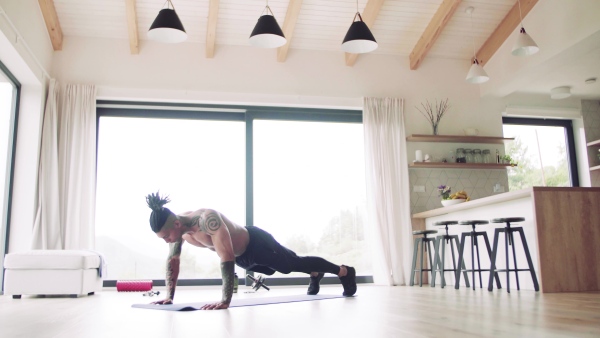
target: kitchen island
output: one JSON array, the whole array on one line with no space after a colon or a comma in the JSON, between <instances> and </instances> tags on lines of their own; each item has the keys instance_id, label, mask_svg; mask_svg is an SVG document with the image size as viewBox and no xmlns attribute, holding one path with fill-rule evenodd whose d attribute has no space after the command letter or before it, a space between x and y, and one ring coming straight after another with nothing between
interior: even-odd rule
<instances>
[{"instance_id":1,"label":"kitchen island","mask_svg":"<svg viewBox=\"0 0 600 338\"><path fill-rule=\"evenodd\" d=\"M533 187L521 190L504 193L450 206L423 212L412 215L413 230L430 229L438 230L438 236L444 232L444 228L432 224L446 219L459 221L473 219L490 220L494 218L511 217L524 217L526 221L512 226L523 226L542 293L559 292L600 291L600 188ZM520 288L534 290L529 272L519 272ZM519 239L515 239L517 252L517 263L521 269L527 266L522 246ZM491 223L487 225L478 225L477 231L487 231L491 243L493 243L494 229L505 225ZM500 251L497 258L497 269L505 268L504 240L503 235L499 242ZM450 227L450 234L460 234L465 231L470 231L470 226L454 225ZM485 251L485 246L481 246L480 254L482 268L489 268L489 260ZM452 273L446 273L446 280L449 285L453 285L454 277ZM506 283L506 273L499 273L503 288ZM516 280L511 272L511 289L516 289ZM489 274L484 273L484 288L486 288ZM446 266L451 266L450 254L448 251ZM470 255L466 255L465 264L470 267ZM513 263L511 254L511 269Z\"/></svg>"}]
</instances>

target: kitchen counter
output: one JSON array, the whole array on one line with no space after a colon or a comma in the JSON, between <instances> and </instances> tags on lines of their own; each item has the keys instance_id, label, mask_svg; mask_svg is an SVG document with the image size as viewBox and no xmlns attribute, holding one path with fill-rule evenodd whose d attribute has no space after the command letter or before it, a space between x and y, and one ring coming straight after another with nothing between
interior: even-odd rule
<instances>
[{"instance_id":1,"label":"kitchen counter","mask_svg":"<svg viewBox=\"0 0 600 338\"><path fill-rule=\"evenodd\" d=\"M523 226L542 292L600 291L600 197L600 188L574 188L535 187L516 191L508 192L455 205L418 213L413 215L413 230L434 229L443 232L444 228L432 224L444 220L457 220L480 219L487 220L504 217L524 217L526 221L512 226ZM494 229L503 224L478 225L478 231L487 231L489 239L493 243ZM530 276L521 271L519 278L522 289L533 289ZM517 264L526 268L526 262L520 241L517 238ZM450 227L450 234L458 234L471 229L467 226L455 225ZM481 255L481 267L489 266L489 260L482 246ZM498 265L501 270L505 265L505 253L498 256ZM501 281L506 282L506 273L500 273ZM511 289L516 285L512 272ZM454 276L450 272L446 278L449 282ZM504 239L500 238L499 247L504 247ZM468 260L467 267L471 264Z\"/></svg>"}]
</instances>

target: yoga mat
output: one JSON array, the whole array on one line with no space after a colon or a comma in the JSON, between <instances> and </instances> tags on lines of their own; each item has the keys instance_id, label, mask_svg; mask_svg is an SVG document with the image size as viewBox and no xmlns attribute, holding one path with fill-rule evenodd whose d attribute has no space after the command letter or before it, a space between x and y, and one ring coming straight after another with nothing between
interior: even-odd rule
<instances>
[{"instance_id":1,"label":"yoga mat","mask_svg":"<svg viewBox=\"0 0 600 338\"><path fill-rule=\"evenodd\" d=\"M229 307L234 307L251 306L271 304L308 301L338 298L346 298L341 295L293 295L291 296L283 296L259 298L235 299L231 302ZM132 307L148 309L174 311L192 311L199 310L204 304L215 303L213 302L196 302L194 303L168 304L167 305L145 304L133 304Z\"/></svg>"}]
</instances>

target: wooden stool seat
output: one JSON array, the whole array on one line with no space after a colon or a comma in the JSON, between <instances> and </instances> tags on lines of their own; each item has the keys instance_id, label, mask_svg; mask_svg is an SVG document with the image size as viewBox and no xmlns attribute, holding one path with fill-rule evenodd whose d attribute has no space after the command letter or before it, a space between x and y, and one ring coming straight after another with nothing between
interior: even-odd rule
<instances>
[{"instance_id":1,"label":"wooden stool seat","mask_svg":"<svg viewBox=\"0 0 600 338\"><path fill-rule=\"evenodd\" d=\"M492 223L506 223L521 222L525 221L525 218L521 217L510 217L508 218L496 218L491 220Z\"/></svg>"},{"instance_id":2,"label":"wooden stool seat","mask_svg":"<svg viewBox=\"0 0 600 338\"><path fill-rule=\"evenodd\" d=\"M462 225L470 225L475 226L473 225L489 224L489 221L485 220L468 220L464 221L460 221L459 224Z\"/></svg>"},{"instance_id":3,"label":"wooden stool seat","mask_svg":"<svg viewBox=\"0 0 600 338\"><path fill-rule=\"evenodd\" d=\"M434 234L438 232L437 230L419 230L417 231L413 231L413 235L425 235L425 236L429 234Z\"/></svg>"},{"instance_id":4,"label":"wooden stool seat","mask_svg":"<svg viewBox=\"0 0 600 338\"><path fill-rule=\"evenodd\" d=\"M436 222L432 224L435 226L444 226L458 224L458 221L439 221L441 222Z\"/></svg>"}]
</instances>

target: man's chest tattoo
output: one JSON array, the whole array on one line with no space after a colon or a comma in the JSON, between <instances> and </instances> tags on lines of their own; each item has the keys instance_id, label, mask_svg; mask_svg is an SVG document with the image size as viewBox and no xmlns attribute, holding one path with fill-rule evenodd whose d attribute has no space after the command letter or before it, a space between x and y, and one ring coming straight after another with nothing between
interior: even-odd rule
<instances>
[{"instance_id":1,"label":"man's chest tattoo","mask_svg":"<svg viewBox=\"0 0 600 338\"><path fill-rule=\"evenodd\" d=\"M193 225L198 224L201 231L207 232L211 233L216 231L220 228L221 224L220 217L214 212L209 212L196 217L199 219L193 219Z\"/></svg>"}]
</instances>

